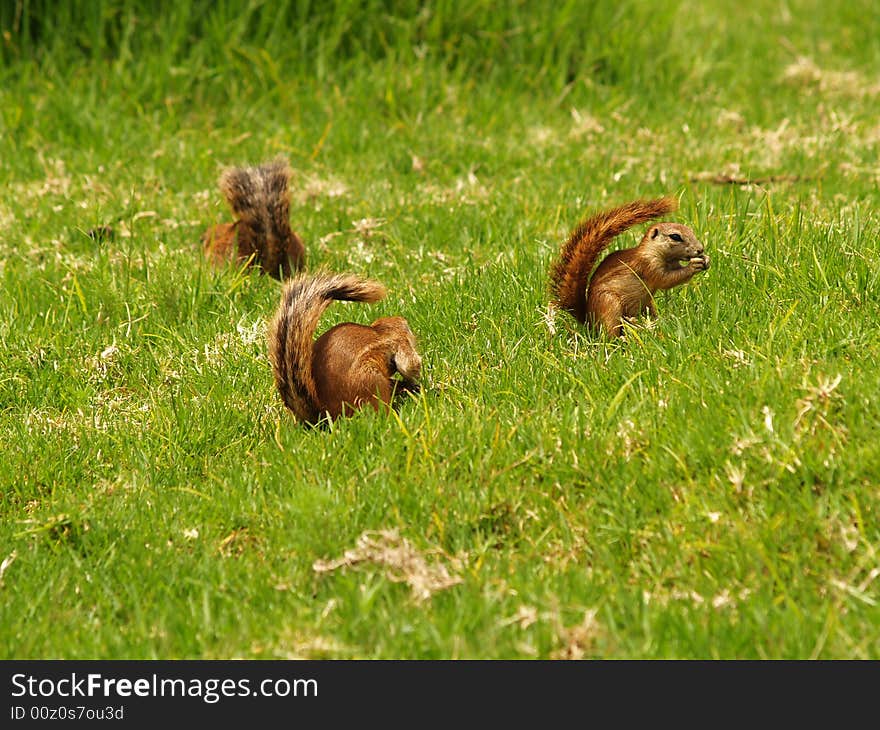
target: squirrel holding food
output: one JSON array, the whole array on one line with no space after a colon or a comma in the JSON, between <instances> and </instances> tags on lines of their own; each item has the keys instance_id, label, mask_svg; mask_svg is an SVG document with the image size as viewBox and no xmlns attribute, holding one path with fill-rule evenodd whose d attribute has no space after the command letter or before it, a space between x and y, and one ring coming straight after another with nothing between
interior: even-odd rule
<instances>
[{"instance_id":1,"label":"squirrel holding food","mask_svg":"<svg viewBox=\"0 0 880 730\"><path fill-rule=\"evenodd\" d=\"M574 229L550 272L550 286L554 304L559 308L570 312L576 320L595 329L602 329L611 336L623 336L624 323L646 313L656 317L654 298L655 291L674 288L687 282L696 274L710 268L710 258L692 230L685 225L669 222L659 222L650 226L637 246L609 253L593 271L599 255L609 246L613 239L634 225L652 221L677 209L677 201L670 197L650 200L637 200L587 218Z\"/></svg>"}]
</instances>

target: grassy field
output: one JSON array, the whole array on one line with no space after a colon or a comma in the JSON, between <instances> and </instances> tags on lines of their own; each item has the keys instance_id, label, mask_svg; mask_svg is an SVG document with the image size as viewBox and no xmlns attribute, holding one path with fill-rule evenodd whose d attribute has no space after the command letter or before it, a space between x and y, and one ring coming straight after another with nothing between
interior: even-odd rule
<instances>
[{"instance_id":1,"label":"grassy field","mask_svg":"<svg viewBox=\"0 0 880 730\"><path fill-rule=\"evenodd\" d=\"M0 11L0 439L0 656L7 658L321 658L880 658L880 215L880 7L874 1L626 2L461 2L185 3L159 14L145 1L7 4ZM424 357L425 388L394 416L363 413L324 432L303 430L280 405L266 355L265 330L281 289L270 277L207 267L197 241L206 225L229 218L215 182L222 167L286 155L296 171L291 218L306 243L308 266L375 276L390 290L381 304L331 306L321 325L401 313L415 329ZM603 207L668 192L682 199L676 220L692 225L713 258L710 272L658 298L659 320L632 331L625 344L587 335L568 318L548 311L546 269L579 217ZM114 239L96 242L86 231L111 225Z\"/></svg>"}]
</instances>

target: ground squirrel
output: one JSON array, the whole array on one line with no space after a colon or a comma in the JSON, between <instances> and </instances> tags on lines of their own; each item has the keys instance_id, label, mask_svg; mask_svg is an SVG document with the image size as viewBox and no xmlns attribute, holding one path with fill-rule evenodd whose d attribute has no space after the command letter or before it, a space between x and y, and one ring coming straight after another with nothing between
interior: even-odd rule
<instances>
[{"instance_id":1,"label":"ground squirrel","mask_svg":"<svg viewBox=\"0 0 880 730\"><path fill-rule=\"evenodd\" d=\"M289 221L290 196L288 185L292 172L286 160L280 159L258 166L229 168L223 172L219 180L219 186L236 217L236 222L212 226L201 236L206 256L216 264L223 264L231 260L242 262L249 261L274 277L284 279L291 275L291 269L300 269L304 263L304 248L300 237L291 229Z\"/></svg>"},{"instance_id":2,"label":"ground squirrel","mask_svg":"<svg viewBox=\"0 0 880 730\"><path fill-rule=\"evenodd\" d=\"M346 415L367 404L378 410L381 402L390 406L396 394L417 391L422 360L416 350L415 338L406 320L401 317L380 318L368 326L352 323L339 323L313 341L313 336L322 313L333 300L372 302L382 299L387 292L380 283L348 275L298 275L285 284L278 309L269 329L269 352L277 388L284 404L305 424L315 424L328 414L331 419Z\"/></svg>"},{"instance_id":3,"label":"ground squirrel","mask_svg":"<svg viewBox=\"0 0 880 730\"><path fill-rule=\"evenodd\" d=\"M677 209L677 200L668 197L652 200L638 200L598 214L581 222L569 237L550 273L553 301L556 306L570 312L580 323L588 323L594 328L602 327L609 335L623 335L624 322L645 313L656 316L653 297L656 290L669 289L687 282L698 272L709 268L711 260L691 229L681 224L662 222L651 225L638 246L610 253L590 276L598 257L615 237L634 225L650 221Z\"/></svg>"}]
</instances>

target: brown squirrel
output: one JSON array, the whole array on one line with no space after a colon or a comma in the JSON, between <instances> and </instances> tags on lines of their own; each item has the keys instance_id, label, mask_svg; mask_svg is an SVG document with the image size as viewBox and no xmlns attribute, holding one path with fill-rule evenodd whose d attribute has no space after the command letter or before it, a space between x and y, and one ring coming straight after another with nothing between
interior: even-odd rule
<instances>
[{"instance_id":1,"label":"brown squirrel","mask_svg":"<svg viewBox=\"0 0 880 730\"><path fill-rule=\"evenodd\" d=\"M285 284L278 309L269 328L269 352L277 388L284 404L304 423L314 426L327 414L331 419L350 414L367 403L378 411L381 403L391 406L396 396L404 392L417 392L421 363L413 333L403 317L384 317L367 326L353 323L338 323L313 342L313 336L322 313L333 300L371 302L381 300L387 292L382 284L350 275L298 275ZM401 376L401 380L394 378L395 372Z\"/></svg>"},{"instance_id":2,"label":"brown squirrel","mask_svg":"<svg viewBox=\"0 0 880 730\"><path fill-rule=\"evenodd\" d=\"M285 279L291 275L291 268L300 269L304 263L304 247L301 239L290 227L289 219L290 197L288 186L292 171L285 159L279 159L258 166L229 168L220 175L219 186L237 219L232 223L224 223L210 227L201 237L205 253L213 263L221 265L231 260L253 263L275 278Z\"/></svg>"},{"instance_id":3,"label":"brown squirrel","mask_svg":"<svg viewBox=\"0 0 880 730\"><path fill-rule=\"evenodd\" d=\"M634 225L650 221L677 209L677 200L665 197L652 200L638 200L595 215L581 222L569 237L550 273L552 297L555 305L570 312L580 323L588 323L594 328L602 327L611 336L623 335L624 322L647 312L651 316L657 316L653 297L656 290L669 289L687 282L698 272L709 268L711 260L691 229L681 224L663 222L650 226L638 246L610 253L590 276L599 255L615 237Z\"/></svg>"}]
</instances>

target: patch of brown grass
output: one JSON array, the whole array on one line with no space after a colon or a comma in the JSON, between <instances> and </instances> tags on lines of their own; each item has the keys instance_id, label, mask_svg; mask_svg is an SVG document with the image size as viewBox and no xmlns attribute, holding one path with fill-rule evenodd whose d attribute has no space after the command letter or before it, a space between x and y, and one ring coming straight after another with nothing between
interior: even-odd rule
<instances>
[{"instance_id":1,"label":"patch of brown grass","mask_svg":"<svg viewBox=\"0 0 880 730\"><path fill-rule=\"evenodd\" d=\"M316 560L312 568L317 574L326 573L345 568L359 568L367 566L378 566L384 570L385 577L393 582L406 582L410 587L414 598L418 601L424 601L440 590L444 590L462 582L461 578L453 573L442 563L428 560L414 545L393 530L365 531L357 539L355 547L345 552L342 557L331 560ZM437 550L428 554L437 554Z\"/></svg>"}]
</instances>

